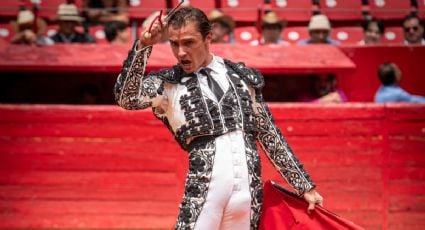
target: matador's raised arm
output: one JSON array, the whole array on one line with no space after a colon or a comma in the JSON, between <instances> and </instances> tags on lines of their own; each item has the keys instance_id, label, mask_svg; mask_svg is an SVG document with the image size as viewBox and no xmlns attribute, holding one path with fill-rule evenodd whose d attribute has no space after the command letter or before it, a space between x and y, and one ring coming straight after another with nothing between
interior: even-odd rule
<instances>
[{"instance_id":1,"label":"matador's raised arm","mask_svg":"<svg viewBox=\"0 0 425 230\"><path fill-rule=\"evenodd\" d=\"M151 106L156 107L161 104L165 98L164 93L163 80L159 79L155 74L144 75L147 62L152 50L152 46L143 47L143 48L137 51L137 42L135 42L132 49L130 50L127 58L123 64L123 68L117 79L114 89L115 98L118 104L123 108L131 110L144 109Z\"/></svg>"}]
</instances>

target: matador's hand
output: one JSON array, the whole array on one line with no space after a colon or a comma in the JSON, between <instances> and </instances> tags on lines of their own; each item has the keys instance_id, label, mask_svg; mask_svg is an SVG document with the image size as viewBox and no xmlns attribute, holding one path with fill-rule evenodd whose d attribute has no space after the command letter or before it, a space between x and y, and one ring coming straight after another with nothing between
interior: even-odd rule
<instances>
[{"instance_id":1,"label":"matador's hand","mask_svg":"<svg viewBox=\"0 0 425 230\"><path fill-rule=\"evenodd\" d=\"M304 199L309 203L308 210L306 211L310 214L314 209L316 204L317 205L323 206L323 197L314 189L310 190L310 191L303 194Z\"/></svg>"},{"instance_id":2,"label":"matador's hand","mask_svg":"<svg viewBox=\"0 0 425 230\"><path fill-rule=\"evenodd\" d=\"M140 42L142 46L146 46L153 45L157 43L161 40L162 35L166 26L166 22L165 18L167 18L163 15L162 14L162 10L159 15L153 19L153 20L149 26L149 27L142 31L140 35Z\"/></svg>"}]
</instances>

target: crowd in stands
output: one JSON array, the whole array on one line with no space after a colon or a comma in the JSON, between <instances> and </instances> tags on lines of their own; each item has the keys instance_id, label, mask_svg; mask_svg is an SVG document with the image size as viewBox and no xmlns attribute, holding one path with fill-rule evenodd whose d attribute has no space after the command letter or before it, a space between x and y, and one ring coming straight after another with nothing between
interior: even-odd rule
<instances>
[{"instance_id":1,"label":"crowd in stands","mask_svg":"<svg viewBox=\"0 0 425 230\"><path fill-rule=\"evenodd\" d=\"M75 1L65 1L57 6L55 20L46 20L57 27L55 32L47 31L48 24L44 18L37 15L37 7L31 8L31 5L23 5L17 10L16 19L10 23L14 35L7 40L14 44L37 45L52 45L62 43L94 43L99 42L99 37L92 33L92 28L101 26L101 39L111 44L129 44L136 38L141 29L148 28L152 22L160 13L156 11L143 19L144 21L133 20L129 15L129 4L134 4L134 1L120 0L80 0L78 5ZM239 22L219 8L209 9L207 13L212 25L212 43L246 43L253 46L273 44L287 46L295 43L285 39L284 31L291 22L280 17L277 11L270 7L271 3L279 5L282 1L270 1L264 0L264 7L258 11L258 20L252 20L252 25L247 27L255 28L252 34L246 34L242 31L237 32ZM308 37L297 40L296 45L324 44L338 45L342 43L331 36L333 28L325 10L324 1L311 0L317 6L305 26ZM378 72L383 85L374 99L378 102L388 101L393 95L397 95L397 101L403 100L418 102L424 99L419 97L408 97L406 92L397 86L402 74L394 63L385 63L380 68ZM334 75L320 75L315 82L314 93L301 98L300 101L327 102L343 102L348 100L344 94L336 88L336 80ZM414 9L404 13L405 17L400 22L404 37L400 45L425 45L423 23L418 15L418 11ZM354 43L358 45L376 45L382 42L385 31L385 21L366 15L360 22L363 30L362 38ZM162 39L164 43L168 42L167 35L165 32ZM245 28L248 22L244 22L240 28ZM364 6L369 1L361 1ZM322 5L324 9L322 13L319 9ZM417 1L412 1L413 5L417 5ZM132 29L137 32L131 34ZM329 1L326 1L329 8Z\"/></svg>"},{"instance_id":2,"label":"crowd in stands","mask_svg":"<svg viewBox=\"0 0 425 230\"><path fill-rule=\"evenodd\" d=\"M395 39L394 43L405 44L424 44L424 26L419 16L422 9L413 8L404 10L405 19L389 20L382 20L375 18L373 14L365 14L364 9L339 9L342 13L354 11L362 12L364 16L351 22L347 31L341 31L335 34L341 27L332 28L332 24L339 19L335 16L335 12L339 12L337 6L342 5L343 1L315 0L304 0L299 2L308 2L317 7L311 10L309 21L297 21L297 25L304 23L304 26L291 26L295 23L284 16L300 10L296 8L283 12L285 5L294 4L295 1L265 0L249 0L245 2L260 2L264 5L257 13L257 19L255 14L250 15L252 21L245 21L239 15L239 11L230 11L223 8L204 9L213 24L213 43L247 43L252 45L273 44L286 45L297 44L301 45L321 43L336 45L343 44L349 44L366 45L383 43L384 38L393 39L402 31L403 39ZM56 9L48 9L55 12L54 16L44 17L35 11L41 7L30 4L28 0L15 0L23 2L15 11L16 18L9 28L13 31L4 31L4 24L0 24L0 36L16 44L29 44L50 45L56 43L128 43L135 39L140 31L139 25L148 26L148 22L158 15L159 11L154 10L155 6L154 1L120 0L63 0L61 4L57 4ZM235 9L246 4L239 1L223 0L219 1L211 0L212 5L201 3L210 7L216 6L218 2L228 7L234 6ZM144 17L132 17L135 13L135 5L142 5L147 4L143 12L154 12L149 17L149 13ZM389 31L387 37L384 24L388 22L391 29L399 27L393 31ZM364 5L370 3L364 0L350 0L349 2L357 2ZM157 0L167 7L168 2L179 2L168 0ZM406 2L413 2L412 6L418 6L417 0L402 0ZM197 1L186 1L186 5L191 4L196 5ZM388 13L394 12L398 14L401 12L389 9ZM378 6L379 1L369 1ZM364 34L359 35L361 27ZM386 5L385 1L380 5ZM310 9L305 6L307 12ZM305 11L304 15L310 15ZM0 21L2 15L0 10ZM14 35L8 37L9 33ZM152 5L152 10L148 7ZM124 31L128 35L123 35ZM59 3L62 1L53 1ZM240 9L244 11L248 9Z\"/></svg>"}]
</instances>

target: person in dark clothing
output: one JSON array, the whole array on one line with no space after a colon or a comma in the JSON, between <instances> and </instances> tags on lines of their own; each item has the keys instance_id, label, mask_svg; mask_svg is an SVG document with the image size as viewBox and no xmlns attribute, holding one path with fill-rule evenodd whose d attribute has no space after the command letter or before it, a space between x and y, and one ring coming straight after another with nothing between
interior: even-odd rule
<instances>
[{"instance_id":1,"label":"person in dark clothing","mask_svg":"<svg viewBox=\"0 0 425 230\"><path fill-rule=\"evenodd\" d=\"M87 20L90 25L94 25L103 24L110 21L121 21L127 24L129 23L129 19L127 11L128 4L128 0L82 0L84 10L84 14ZM134 7L143 4L147 4L143 1L130 1Z\"/></svg>"},{"instance_id":2,"label":"person in dark clothing","mask_svg":"<svg viewBox=\"0 0 425 230\"><path fill-rule=\"evenodd\" d=\"M83 18L79 16L77 8L74 4L61 4L58 8L58 18L57 18L59 26L59 30L57 33L50 37L55 43L94 43L95 39L91 35L78 32L76 28L83 20Z\"/></svg>"},{"instance_id":3,"label":"person in dark clothing","mask_svg":"<svg viewBox=\"0 0 425 230\"><path fill-rule=\"evenodd\" d=\"M127 44L129 41L129 32L127 29L127 24L121 21L110 21L106 23L105 24L104 29L105 35L107 39L110 44Z\"/></svg>"}]
</instances>

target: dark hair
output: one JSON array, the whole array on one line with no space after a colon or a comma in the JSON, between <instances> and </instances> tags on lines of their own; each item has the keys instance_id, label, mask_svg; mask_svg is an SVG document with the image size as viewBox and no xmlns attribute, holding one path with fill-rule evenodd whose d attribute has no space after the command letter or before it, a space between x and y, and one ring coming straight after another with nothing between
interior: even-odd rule
<instances>
[{"instance_id":1,"label":"dark hair","mask_svg":"<svg viewBox=\"0 0 425 230\"><path fill-rule=\"evenodd\" d=\"M127 28L127 24L121 21L108 21L110 22L106 22L104 26L104 30L106 38L109 42L113 41L117 36L118 32L121 31L125 30Z\"/></svg>"},{"instance_id":2,"label":"dark hair","mask_svg":"<svg viewBox=\"0 0 425 230\"><path fill-rule=\"evenodd\" d=\"M283 28L283 25L279 23L271 24L269 24L263 23L261 26L262 29L276 29L276 28L280 30L284 29Z\"/></svg>"},{"instance_id":3,"label":"dark hair","mask_svg":"<svg viewBox=\"0 0 425 230\"><path fill-rule=\"evenodd\" d=\"M378 19L369 19L371 20L366 20L362 22L362 27L364 31L367 31L369 28L370 24L376 23L378 27L380 33L383 34L385 29L384 25L382 21Z\"/></svg>"},{"instance_id":4,"label":"dark hair","mask_svg":"<svg viewBox=\"0 0 425 230\"><path fill-rule=\"evenodd\" d=\"M378 69L378 75L380 80L382 84L386 86L395 84L396 78L396 71L394 67L394 64L389 62L384 62L386 63L381 64Z\"/></svg>"},{"instance_id":5,"label":"dark hair","mask_svg":"<svg viewBox=\"0 0 425 230\"><path fill-rule=\"evenodd\" d=\"M168 26L172 26L174 28L180 28L184 26L189 22L196 22L198 27L198 30L201 34L204 39L211 31L211 24L207 17L203 11L197 8L192 7L188 6L190 7L183 7L175 11L175 13L169 18L168 22Z\"/></svg>"},{"instance_id":6,"label":"dark hair","mask_svg":"<svg viewBox=\"0 0 425 230\"><path fill-rule=\"evenodd\" d=\"M215 23L217 23L218 24L224 28L229 29L227 30L232 31L232 29L229 24L221 20L216 21L211 23L213 25Z\"/></svg>"},{"instance_id":7,"label":"dark hair","mask_svg":"<svg viewBox=\"0 0 425 230\"><path fill-rule=\"evenodd\" d=\"M423 26L423 24L420 18L417 14L413 13L409 13L411 14L406 15L403 20L402 25L404 27L405 22L413 19L417 19L420 25Z\"/></svg>"}]
</instances>

